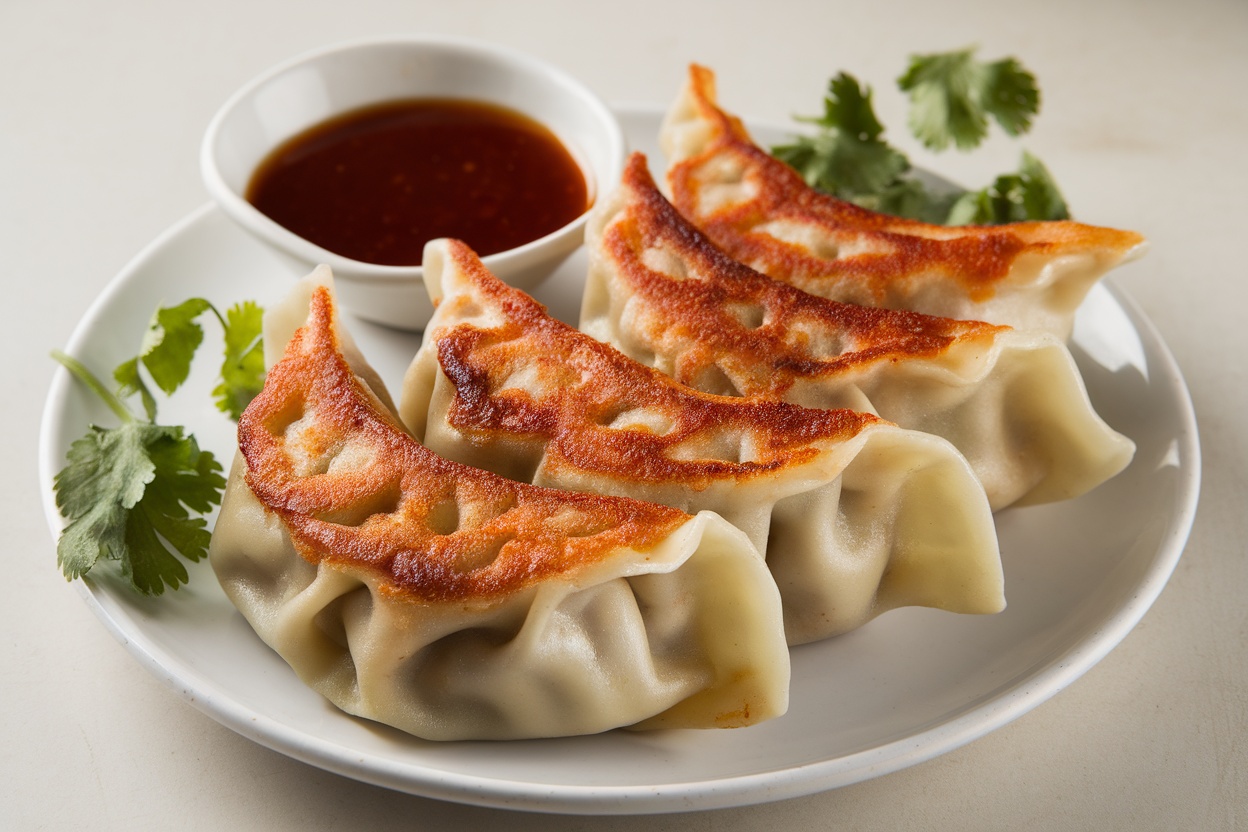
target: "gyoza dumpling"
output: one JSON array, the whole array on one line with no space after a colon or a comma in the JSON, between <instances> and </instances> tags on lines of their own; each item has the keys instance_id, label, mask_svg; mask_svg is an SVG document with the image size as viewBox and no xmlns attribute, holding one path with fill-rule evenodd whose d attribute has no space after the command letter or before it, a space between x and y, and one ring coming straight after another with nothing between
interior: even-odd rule
<instances>
[{"instance_id":1,"label":"gyoza dumpling","mask_svg":"<svg viewBox=\"0 0 1248 832\"><path fill-rule=\"evenodd\" d=\"M693 517L667 507L637 501L536 488L439 458L409 436L346 358L328 286L301 286L307 323L294 336L239 424L239 448L212 541L209 558L227 594L264 641L282 656L304 681L342 709L429 739L501 739L594 733L618 727L738 727L780 715L787 707L789 665L778 593L761 557L743 534L710 512ZM272 316L277 330L293 316L289 307Z\"/></svg>"},{"instance_id":2,"label":"gyoza dumpling","mask_svg":"<svg viewBox=\"0 0 1248 832\"><path fill-rule=\"evenodd\" d=\"M669 162L668 183L674 205L721 248L754 269L818 295L845 302L1009 325L1019 329L1048 331L1063 339L1069 338L1075 311L1092 285L1109 269L1141 253L1145 242L1139 234L1069 222L1023 222L991 227L944 227L876 213L813 190L796 172L754 144L741 121L718 108L713 72L697 65L691 67L687 84L665 118L659 139Z\"/></svg>"},{"instance_id":3,"label":"gyoza dumpling","mask_svg":"<svg viewBox=\"0 0 1248 832\"><path fill-rule=\"evenodd\" d=\"M1103 422L1092 409L1075 363L1063 343L1047 333L1021 333L1004 327L838 303L806 293L757 273L727 256L690 225L657 190L640 153L628 161L621 186L598 202L587 225L589 268L580 328L636 359L698 389L720 394L773 397L812 407L867 409L903 427L944 436L965 455L983 484L993 508L1073 498L1118 473L1132 458L1134 445Z\"/></svg>"},{"instance_id":4,"label":"gyoza dumpling","mask_svg":"<svg viewBox=\"0 0 1248 832\"><path fill-rule=\"evenodd\" d=\"M467 246L456 241L436 241L425 247L424 274L436 310L405 380L400 413L415 436L440 455L532 483L589 492L633 496L692 512L713 510L747 533L765 557L781 591L788 642L797 644L843 633L896 606L921 605L968 613L992 613L1004 607L1001 567L992 517L985 495L965 460L943 439L898 428L866 413L809 409L770 400L718 397L692 390L548 316L539 303L491 275Z\"/></svg>"}]
</instances>

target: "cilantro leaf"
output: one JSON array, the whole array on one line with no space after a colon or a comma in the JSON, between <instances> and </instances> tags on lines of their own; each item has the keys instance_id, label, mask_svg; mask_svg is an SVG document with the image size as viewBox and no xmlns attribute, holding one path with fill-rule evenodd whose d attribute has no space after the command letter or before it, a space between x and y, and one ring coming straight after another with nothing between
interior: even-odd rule
<instances>
[{"instance_id":1,"label":"cilantro leaf","mask_svg":"<svg viewBox=\"0 0 1248 832\"><path fill-rule=\"evenodd\" d=\"M988 117L994 118L1009 135L1018 135L1030 129L1032 118L1039 110L1039 94L1034 76L1012 57L987 64L974 59L974 47L953 52L912 56L907 70L898 80L899 88L909 93L911 104L909 123L913 133L930 150L944 150L952 143L962 150L972 149L980 144L988 133Z\"/></svg>"},{"instance_id":2,"label":"cilantro leaf","mask_svg":"<svg viewBox=\"0 0 1248 832\"><path fill-rule=\"evenodd\" d=\"M178 580L186 581L185 568L170 553L163 541L188 560L197 561L206 556L211 536L203 517L191 517L187 509L203 514L219 503L225 484L221 466L210 452L200 450L193 436L183 434L182 427L173 427L167 436L157 438L145 448L154 466L154 475L128 519L126 533L128 558L123 559L123 571L137 589L147 594L161 594L165 583L176 589Z\"/></svg>"},{"instance_id":3,"label":"cilantro leaf","mask_svg":"<svg viewBox=\"0 0 1248 832\"><path fill-rule=\"evenodd\" d=\"M192 298L175 307L161 308L154 314L142 342L139 358L160 389L168 395L173 393L187 379L195 351L203 341L203 329L194 319L212 306L203 298Z\"/></svg>"},{"instance_id":4,"label":"cilantro leaf","mask_svg":"<svg viewBox=\"0 0 1248 832\"><path fill-rule=\"evenodd\" d=\"M981 103L985 111L990 114L1009 135L1016 137L1030 131L1033 117L1039 112L1040 97L1035 77L1013 58L1007 58L983 66L983 88Z\"/></svg>"},{"instance_id":5,"label":"cilantro leaf","mask_svg":"<svg viewBox=\"0 0 1248 832\"><path fill-rule=\"evenodd\" d=\"M853 201L860 206L874 211L936 224L944 223L954 201L961 195L961 191L948 193L943 190L938 192L928 188L922 181L912 176L903 176L893 181L876 195L855 197Z\"/></svg>"},{"instance_id":6,"label":"cilantro leaf","mask_svg":"<svg viewBox=\"0 0 1248 832\"><path fill-rule=\"evenodd\" d=\"M189 578L185 568L172 554L166 544L194 562L206 554L209 537L204 519L190 516L186 508L205 513L218 503L225 483L220 466L209 452L200 451L193 437L183 435L183 429L133 420L109 430L92 425L86 435L71 444L67 466L54 479L58 507L69 522L57 545L58 562L68 580L87 573L102 558L120 561L121 573L143 594L160 595L167 585L175 589Z\"/></svg>"},{"instance_id":7,"label":"cilantro leaf","mask_svg":"<svg viewBox=\"0 0 1248 832\"><path fill-rule=\"evenodd\" d=\"M264 370L263 344L261 335L263 310L252 301L245 301L229 309L224 323L225 358L221 368L221 383L212 391L218 408L237 421L242 412L263 386Z\"/></svg>"},{"instance_id":8,"label":"cilantro leaf","mask_svg":"<svg viewBox=\"0 0 1248 832\"><path fill-rule=\"evenodd\" d=\"M147 485L153 478L155 467L144 451L147 424L133 421L111 431L92 426L86 435L72 443L67 455L68 465L55 477L54 484L58 508L63 516L71 521L58 542L58 562L68 578L75 578L87 572L101 556L118 557L125 550L124 529L127 512L141 500Z\"/></svg>"},{"instance_id":9,"label":"cilantro leaf","mask_svg":"<svg viewBox=\"0 0 1248 832\"><path fill-rule=\"evenodd\" d=\"M1025 151L1018 173L1003 175L986 188L971 192L929 188L914 174L906 156L883 141L883 127L874 113L871 90L843 71L829 82L822 116L795 118L818 127L817 132L771 148L772 155L794 168L810 186L868 209L931 223L958 224L994 224L1030 219L1062 219L1070 216L1065 201L1049 173L1039 161ZM986 137L991 118L1013 137L1028 131L1039 108L1039 94L1034 76L1013 57L987 63L976 60L974 47L952 52L913 56L898 85L911 99L910 126L916 137L930 149L943 150L953 143L961 149L974 148Z\"/></svg>"},{"instance_id":10,"label":"cilantro leaf","mask_svg":"<svg viewBox=\"0 0 1248 832\"><path fill-rule=\"evenodd\" d=\"M197 318L210 309L224 327L225 353L220 382L213 392L218 407L236 420L261 387L264 372L261 333L262 310L252 302L239 303L228 311L225 319L206 299L194 298L174 307L157 309L144 335L139 355L117 366L113 373L118 392L110 392L83 364L57 351L52 356L106 403L122 424L109 430L94 425L69 447L66 466L53 480L59 512L69 521L57 544L57 561L68 580L83 576L101 560L116 561L121 575L142 594L159 595L168 587L175 589L188 580L188 572L176 554L193 562L205 557L211 536L204 516L220 503L225 484L220 463L180 427L155 424L157 404L142 371L166 394L171 394L187 380L195 353L205 337ZM137 418L125 405L123 399L139 395L146 419Z\"/></svg>"},{"instance_id":11,"label":"cilantro leaf","mask_svg":"<svg viewBox=\"0 0 1248 832\"><path fill-rule=\"evenodd\" d=\"M987 122L982 109L971 100L973 62L971 50L961 52L912 57L908 70L898 80L899 87L910 94L911 106L909 123L914 134L929 149L940 150L947 148L951 140L963 149L974 148L987 134Z\"/></svg>"},{"instance_id":12,"label":"cilantro leaf","mask_svg":"<svg viewBox=\"0 0 1248 832\"><path fill-rule=\"evenodd\" d=\"M842 72L830 81L824 103L824 114L819 117L798 117L799 121L817 125L821 129L815 135L798 137L790 144L773 147L771 153L799 172L812 187L872 210L935 223L943 222L955 197L934 193L912 175L909 159L882 139L883 128L874 112L871 88L862 86L852 75Z\"/></svg>"},{"instance_id":13,"label":"cilantro leaf","mask_svg":"<svg viewBox=\"0 0 1248 832\"><path fill-rule=\"evenodd\" d=\"M148 421L155 420L156 403L139 370L140 365L146 369L157 386L167 395L174 393L187 379L195 353L203 341L204 332L197 320L205 311L212 311L223 328L225 348L219 383L212 391L217 407L236 421L245 407L263 386L264 369L261 330L263 310L252 301L244 301L229 309L224 317L207 299L192 298L176 306L160 308L153 315L144 336L139 356L117 366L113 375L119 386L118 395L125 398L137 393L141 398Z\"/></svg>"},{"instance_id":14,"label":"cilantro leaf","mask_svg":"<svg viewBox=\"0 0 1248 832\"><path fill-rule=\"evenodd\" d=\"M810 185L845 199L878 194L910 167L904 155L887 144L881 137L883 129L873 111L871 88L863 88L853 76L842 72L830 81L822 116L798 118L823 128L816 135L799 137L791 144L774 147L772 153L798 171Z\"/></svg>"},{"instance_id":15,"label":"cilantro leaf","mask_svg":"<svg viewBox=\"0 0 1248 832\"><path fill-rule=\"evenodd\" d=\"M991 225L996 223L997 209L993 194L995 188L1002 183L1003 177L999 177L993 185L977 191L967 191L951 207L946 224L952 226L977 225Z\"/></svg>"},{"instance_id":16,"label":"cilantro leaf","mask_svg":"<svg viewBox=\"0 0 1248 832\"><path fill-rule=\"evenodd\" d=\"M1036 157L1024 151L1018 172L997 177L993 184L979 191L966 193L953 204L947 219L948 225L995 224L1028 220L1053 220L1068 219L1070 215L1065 200L1048 170Z\"/></svg>"},{"instance_id":17,"label":"cilantro leaf","mask_svg":"<svg viewBox=\"0 0 1248 832\"><path fill-rule=\"evenodd\" d=\"M843 131L847 136L862 141L877 141L884 130L873 110L871 89L862 87L856 78L843 71L830 81L828 95L825 99L825 115L816 122Z\"/></svg>"},{"instance_id":18,"label":"cilantro leaf","mask_svg":"<svg viewBox=\"0 0 1248 832\"><path fill-rule=\"evenodd\" d=\"M219 504L225 483L220 464L180 427L159 425L135 417L82 363L56 351L52 355L105 402L121 421L119 427L107 429L92 425L85 435L71 444L66 465L53 479L58 509L69 522L58 541L57 558L64 575L71 580L85 574L102 559L118 561L121 574L142 594L161 595L166 585L175 589L188 579L188 573L173 551L195 562L205 555L210 537L205 520L190 513L204 514ZM131 377L125 363L113 373L118 379Z\"/></svg>"}]
</instances>

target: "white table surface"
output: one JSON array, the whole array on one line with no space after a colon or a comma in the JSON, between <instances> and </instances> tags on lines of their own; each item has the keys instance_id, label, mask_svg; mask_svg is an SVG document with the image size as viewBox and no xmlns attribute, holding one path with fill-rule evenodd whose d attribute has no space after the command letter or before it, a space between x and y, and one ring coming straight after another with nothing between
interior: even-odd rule
<instances>
[{"instance_id":1,"label":"white table surface","mask_svg":"<svg viewBox=\"0 0 1248 832\"><path fill-rule=\"evenodd\" d=\"M331 828L698 829L1227 829L1248 827L1248 586L1245 458L1247 273L1248 6L1243 0L994 2L724 2L633 0L627 3L356 0L348 3L223 0L207 3L0 1L0 259L11 300L3 333L12 393L0 416L6 434L4 555L11 579L0 607L0 829L308 829ZM398 32L458 33L523 48L569 69L611 102L668 103L690 59L715 67L736 111L772 124L818 108L826 78L843 68L874 84L880 118L915 161L967 183L980 183L1016 163L1016 145L997 139L976 159L934 158L917 150L904 129L904 103L892 84L909 54L980 43L986 56L1018 55L1039 76L1045 107L1026 145L1050 166L1080 219L1145 232L1153 250L1112 278L1138 301L1169 343L1190 384L1201 431L1205 465L1200 509L1187 550L1158 602L1120 646L1074 685L1010 725L928 763L839 790L760 806L676 816L591 818L515 814L407 796L320 771L254 744L206 717L142 669L99 623L57 569L36 478L36 437L53 365L46 352L63 345L90 302L129 259L161 231L207 201L196 166L199 137L215 109L245 80L291 54L346 38Z\"/></svg>"}]
</instances>

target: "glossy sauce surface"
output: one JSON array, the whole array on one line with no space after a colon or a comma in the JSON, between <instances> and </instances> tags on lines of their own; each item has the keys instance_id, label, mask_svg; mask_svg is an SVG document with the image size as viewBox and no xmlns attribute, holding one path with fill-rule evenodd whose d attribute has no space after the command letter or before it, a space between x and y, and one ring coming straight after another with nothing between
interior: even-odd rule
<instances>
[{"instance_id":1,"label":"glossy sauce surface","mask_svg":"<svg viewBox=\"0 0 1248 832\"><path fill-rule=\"evenodd\" d=\"M452 237L465 241L482 256L516 247L555 231L582 214L588 206L589 190L583 172L569 152L545 126L517 112L486 103L448 99L415 99L389 102L350 112L308 129L276 148L257 168L247 189L246 199L285 228L331 251L361 261L384 265L420 265L425 242L440 237Z\"/></svg>"}]
</instances>

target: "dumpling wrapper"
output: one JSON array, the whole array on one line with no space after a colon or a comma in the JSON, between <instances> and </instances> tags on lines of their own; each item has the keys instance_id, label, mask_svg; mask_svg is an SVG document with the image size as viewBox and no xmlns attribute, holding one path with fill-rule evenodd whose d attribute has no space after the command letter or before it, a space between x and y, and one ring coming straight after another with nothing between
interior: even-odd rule
<instances>
[{"instance_id":1,"label":"dumpling wrapper","mask_svg":"<svg viewBox=\"0 0 1248 832\"><path fill-rule=\"evenodd\" d=\"M744 535L714 514L690 515L639 501L570 493L525 485L439 458L403 430L338 324L324 266L266 317L266 341L271 348L296 319L306 318L239 423L239 448L212 540L209 557L223 588L261 638L283 657L304 681L342 709L430 740L503 739L586 734L621 727L738 727L780 715L787 709L789 666L778 593L760 556Z\"/></svg>"},{"instance_id":2,"label":"dumpling wrapper","mask_svg":"<svg viewBox=\"0 0 1248 832\"><path fill-rule=\"evenodd\" d=\"M1013 504L1050 502L1078 496L1120 472L1133 458L1134 443L1113 430L1094 412L1076 365L1064 343L1048 333L1022 333L1005 327L839 303L814 296L749 269L714 246L659 193L640 153L629 159L620 186L597 203L586 226L589 267L580 325L586 333L688 385L712 393L776 398L810 407L868 410L905 428L943 436L965 456L980 479L994 510Z\"/></svg>"},{"instance_id":3,"label":"dumpling wrapper","mask_svg":"<svg viewBox=\"0 0 1248 832\"><path fill-rule=\"evenodd\" d=\"M782 595L788 642L798 644L844 633L893 608L919 605L966 613L995 613L1004 607L1002 570L993 519L985 495L966 461L943 439L902 429L869 414L811 409L772 400L719 397L692 390L550 317L534 299L496 279L464 243L442 240L427 245L422 270L436 310L404 382L400 415L418 439L442 456L538 485L639 498L691 512L712 510L746 532L765 557Z\"/></svg>"},{"instance_id":4,"label":"dumpling wrapper","mask_svg":"<svg viewBox=\"0 0 1248 832\"><path fill-rule=\"evenodd\" d=\"M1012 326L1023 331L1047 331L1064 340L1070 337L1075 312L1091 287L1108 270L1143 253L1145 241L1139 234L1066 221L1029 221L997 226L943 227L870 211L812 189L795 171L754 144L741 120L718 108L714 74L707 68L691 65L687 83L665 117L659 139L668 160L668 188L675 207L731 256L759 271L814 294L846 302Z\"/></svg>"}]
</instances>

